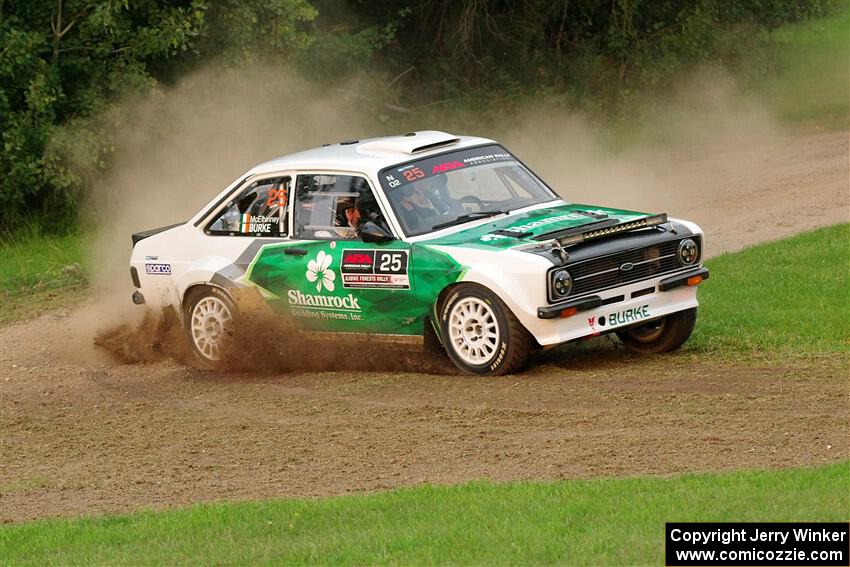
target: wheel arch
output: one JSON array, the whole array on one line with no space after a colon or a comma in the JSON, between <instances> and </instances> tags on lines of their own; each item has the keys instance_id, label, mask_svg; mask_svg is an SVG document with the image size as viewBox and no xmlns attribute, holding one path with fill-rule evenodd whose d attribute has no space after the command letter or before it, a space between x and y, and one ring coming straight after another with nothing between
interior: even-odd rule
<instances>
[{"instance_id":1,"label":"wheel arch","mask_svg":"<svg viewBox=\"0 0 850 567\"><path fill-rule=\"evenodd\" d=\"M181 316L185 316L187 305L187 301L191 299L194 294L199 293L206 289L217 289L224 293L230 300L235 302L233 296L228 289L220 285L215 284L210 281L202 281L200 282L192 283L185 288L181 296L180 308Z\"/></svg>"},{"instance_id":2,"label":"wheel arch","mask_svg":"<svg viewBox=\"0 0 850 567\"><path fill-rule=\"evenodd\" d=\"M519 319L500 293L478 281L462 280L447 286L438 295L438 326L442 333L448 332L450 322L448 318L450 312L454 312L454 306L470 299L489 304L494 323L498 322L497 335L494 335L493 350L489 352L490 358L483 361L470 360L453 345L454 340L446 342L447 338L441 338L449 358L464 372L483 375L500 375L517 371L526 363L529 351L535 347L536 339ZM482 338L480 329L474 332L480 335L477 340Z\"/></svg>"},{"instance_id":3,"label":"wheel arch","mask_svg":"<svg viewBox=\"0 0 850 567\"><path fill-rule=\"evenodd\" d=\"M442 313L441 313L446 301L450 296L452 291L458 287L463 285L482 288L497 296L505 306L517 319L526 331L533 336L533 334L515 308L513 302L506 300L506 295L504 290L499 286L494 287L483 282L476 278L455 281L445 287L439 292L432 308L432 312L430 317L432 325L440 341L443 342L441 321Z\"/></svg>"}]
</instances>

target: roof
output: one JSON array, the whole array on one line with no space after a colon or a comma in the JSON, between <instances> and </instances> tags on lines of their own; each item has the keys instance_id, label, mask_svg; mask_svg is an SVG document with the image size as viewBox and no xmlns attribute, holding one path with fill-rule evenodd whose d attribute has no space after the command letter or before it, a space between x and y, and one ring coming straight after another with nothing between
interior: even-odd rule
<instances>
[{"instance_id":1,"label":"roof","mask_svg":"<svg viewBox=\"0 0 850 567\"><path fill-rule=\"evenodd\" d=\"M320 169L349 170L376 173L382 169L403 162L440 153L446 151L495 142L491 139L467 136L459 136L439 131L418 131L401 135L361 140L344 141L280 157L258 165L251 170L251 174L264 173L289 169Z\"/></svg>"}]
</instances>

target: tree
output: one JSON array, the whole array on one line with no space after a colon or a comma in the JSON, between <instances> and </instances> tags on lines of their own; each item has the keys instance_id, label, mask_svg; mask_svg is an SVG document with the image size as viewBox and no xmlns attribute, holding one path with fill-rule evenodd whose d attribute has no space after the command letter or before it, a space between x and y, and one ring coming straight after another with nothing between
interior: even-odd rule
<instances>
[{"instance_id":1,"label":"tree","mask_svg":"<svg viewBox=\"0 0 850 567\"><path fill-rule=\"evenodd\" d=\"M158 82L172 80L204 59L230 51L245 56L261 44L264 52L284 56L307 45L309 37L299 26L317 15L307 0L101 0L0 0L0 224L6 230L28 218L48 228L73 217L76 198L81 188L81 179L61 159L68 152L51 152L49 144L63 125L101 111L111 102L130 93L142 92ZM111 148L105 131L94 133L84 147L72 140L63 140L81 159L102 167Z\"/></svg>"}]
</instances>

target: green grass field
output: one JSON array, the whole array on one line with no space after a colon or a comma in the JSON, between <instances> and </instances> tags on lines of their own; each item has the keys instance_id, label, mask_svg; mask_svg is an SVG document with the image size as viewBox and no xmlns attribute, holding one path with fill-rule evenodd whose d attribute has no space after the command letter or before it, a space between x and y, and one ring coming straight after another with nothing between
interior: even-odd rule
<instances>
[{"instance_id":1,"label":"green grass field","mask_svg":"<svg viewBox=\"0 0 850 567\"><path fill-rule=\"evenodd\" d=\"M829 17L796 24L784 25L768 33L766 39L777 72L755 82L752 94L765 103L775 116L785 123L811 123L824 128L847 128L850 124L850 51L850 10L846 4L842 11Z\"/></svg>"},{"instance_id":2,"label":"green grass field","mask_svg":"<svg viewBox=\"0 0 850 567\"><path fill-rule=\"evenodd\" d=\"M725 474L692 474L669 478L634 478L560 481L553 483L513 483L498 485L482 482L451 486L424 486L365 495L313 500L297 500L201 505L185 509L92 519L50 520L0 527L0 556L9 565L87 564L318 564L341 565L403 564L584 564L663 565L664 522L671 521L847 521L850 508L848 485L850 462L813 469L733 472Z\"/></svg>"},{"instance_id":3,"label":"green grass field","mask_svg":"<svg viewBox=\"0 0 850 567\"><path fill-rule=\"evenodd\" d=\"M700 305L696 331L687 345L687 350L718 353L739 352L770 352L786 354L812 354L830 352L850 352L850 223L821 229L776 242L767 243L711 259L705 264L711 269L711 278L701 286L699 294Z\"/></svg>"},{"instance_id":4,"label":"green grass field","mask_svg":"<svg viewBox=\"0 0 850 567\"><path fill-rule=\"evenodd\" d=\"M50 310L70 306L84 297L87 281L83 265L87 240L77 235L47 236L36 234L28 234L0 242L0 324L28 318Z\"/></svg>"}]
</instances>

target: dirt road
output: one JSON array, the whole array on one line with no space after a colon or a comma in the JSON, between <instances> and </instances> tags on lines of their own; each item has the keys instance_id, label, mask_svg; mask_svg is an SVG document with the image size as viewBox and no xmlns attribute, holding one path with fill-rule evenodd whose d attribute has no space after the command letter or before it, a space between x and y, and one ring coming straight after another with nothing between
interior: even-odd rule
<instances>
[{"instance_id":1,"label":"dirt road","mask_svg":"<svg viewBox=\"0 0 850 567\"><path fill-rule=\"evenodd\" d=\"M115 512L215 500L328 495L429 482L448 483L484 477L500 480L560 478L815 465L848 458L847 361L837 358L735 362L683 354L652 358L635 358L601 339L595 348L569 346L539 355L524 375L491 379L417 373L396 365L377 365L371 372L341 369L337 372L220 374L193 370L170 361L123 365L96 350L78 322L93 312L92 307L67 316L53 315L0 329L0 468L0 521L17 521L48 516ZM847 131L783 140L755 172L751 163L745 175L735 167L736 157L722 154L682 164L675 177L690 174L702 200L672 195L674 213L700 221L712 239L714 253L848 219L848 142Z\"/></svg>"}]
</instances>

